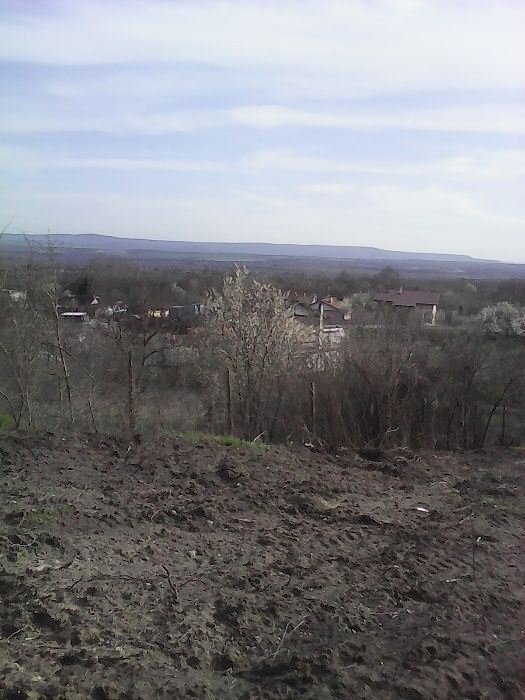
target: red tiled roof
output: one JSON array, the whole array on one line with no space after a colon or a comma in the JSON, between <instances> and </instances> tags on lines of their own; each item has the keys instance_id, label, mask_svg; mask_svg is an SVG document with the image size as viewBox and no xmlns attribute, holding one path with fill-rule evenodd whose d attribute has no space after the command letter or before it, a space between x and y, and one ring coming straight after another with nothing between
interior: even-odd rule
<instances>
[{"instance_id":1,"label":"red tiled roof","mask_svg":"<svg viewBox=\"0 0 525 700\"><path fill-rule=\"evenodd\" d=\"M440 294L435 292L417 291L408 291L395 290L388 292L379 292L375 294L373 301L392 304L393 306L408 307L415 307L419 305L430 306L439 305Z\"/></svg>"}]
</instances>

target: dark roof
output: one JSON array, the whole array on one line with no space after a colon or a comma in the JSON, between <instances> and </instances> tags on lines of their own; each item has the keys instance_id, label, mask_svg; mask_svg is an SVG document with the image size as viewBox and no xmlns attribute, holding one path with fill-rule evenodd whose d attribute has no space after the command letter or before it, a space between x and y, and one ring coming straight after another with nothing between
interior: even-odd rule
<instances>
[{"instance_id":1,"label":"dark roof","mask_svg":"<svg viewBox=\"0 0 525 700\"><path fill-rule=\"evenodd\" d=\"M310 307L309 306L316 301L317 298L315 294L299 294L297 295L291 295L290 298L293 303L303 304L301 305Z\"/></svg>"},{"instance_id":2,"label":"dark roof","mask_svg":"<svg viewBox=\"0 0 525 700\"><path fill-rule=\"evenodd\" d=\"M341 310L342 306L342 301L341 301L335 297L331 296L327 296L322 299L323 304L331 306L337 310Z\"/></svg>"},{"instance_id":3,"label":"dark roof","mask_svg":"<svg viewBox=\"0 0 525 700\"><path fill-rule=\"evenodd\" d=\"M439 305L440 294L436 292L393 290L388 292L379 292L375 294L374 301L379 302L392 304L393 306L408 307L415 307L419 305L430 306Z\"/></svg>"}]
</instances>

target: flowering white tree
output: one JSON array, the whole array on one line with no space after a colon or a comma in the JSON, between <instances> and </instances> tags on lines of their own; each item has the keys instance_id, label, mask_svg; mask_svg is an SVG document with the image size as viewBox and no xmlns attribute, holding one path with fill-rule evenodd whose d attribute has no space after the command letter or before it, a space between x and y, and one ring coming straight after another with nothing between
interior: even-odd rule
<instances>
[{"instance_id":1,"label":"flowering white tree","mask_svg":"<svg viewBox=\"0 0 525 700\"><path fill-rule=\"evenodd\" d=\"M523 335L524 331L522 325L524 320L521 316L519 311L514 305L506 301L502 301L493 306L488 306L482 309L480 313L480 320L485 333L493 335L501 335L510 336Z\"/></svg>"},{"instance_id":2,"label":"flowering white tree","mask_svg":"<svg viewBox=\"0 0 525 700\"><path fill-rule=\"evenodd\" d=\"M221 292L210 293L206 306L207 333L203 351L210 371L227 370L230 383L228 389L236 420L236 431L246 438L251 439L263 432L270 433L280 411L283 394L289 375L304 351L305 343L309 340L308 330L295 320L283 294L271 284L252 279L245 268L236 268L232 275L225 278Z\"/></svg>"},{"instance_id":3,"label":"flowering white tree","mask_svg":"<svg viewBox=\"0 0 525 700\"><path fill-rule=\"evenodd\" d=\"M371 293L367 292L357 292L348 297L344 297L342 304L343 311L358 310L369 310L375 308L376 304Z\"/></svg>"}]
</instances>

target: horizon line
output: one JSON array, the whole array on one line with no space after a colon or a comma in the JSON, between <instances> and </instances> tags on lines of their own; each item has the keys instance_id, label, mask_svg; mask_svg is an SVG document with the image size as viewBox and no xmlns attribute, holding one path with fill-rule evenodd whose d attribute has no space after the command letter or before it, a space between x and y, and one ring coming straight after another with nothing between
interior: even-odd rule
<instances>
[{"instance_id":1,"label":"horizon line","mask_svg":"<svg viewBox=\"0 0 525 700\"><path fill-rule=\"evenodd\" d=\"M63 236L70 236L75 237L90 236L104 238L142 242L171 243L179 243L203 245L262 245L278 247L291 246L307 248L339 248L372 250L387 253L423 256L434 256L458 258L464 258L472 262L481 262L489 264L524 265L525 261L520 262L478 257L470 253L459 253L428 251L404 250L384 248L369 244L317 243L280 242L258 240L241 241L237 240L195 240L167 238L135 237L124 234L109 234L89 232L78 233L66 232L52 232L42 233L26 232L22 233L18 232L5 231L3 235L44 237ZM447 262L454 262L453 259Z\"/></svg>"}]
</instances>

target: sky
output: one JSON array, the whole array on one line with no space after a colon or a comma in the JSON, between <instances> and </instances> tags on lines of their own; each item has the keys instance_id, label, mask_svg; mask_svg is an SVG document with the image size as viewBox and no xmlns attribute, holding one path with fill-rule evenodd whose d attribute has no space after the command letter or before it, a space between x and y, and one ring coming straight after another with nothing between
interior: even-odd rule
<instances>
[{"instance_id":1,"label":"sky","mask_svg":"<svg viewBox=\"0 0 525 700\"><path fill-rule=\"evenodd\" d=\"M374 246L395 250L459 253L514 262L525 262L525 0L87 0L0 0L0 229L11 221L10 232L92 233L177 240L275 242Z\"/></svg>"}]
</instances>

